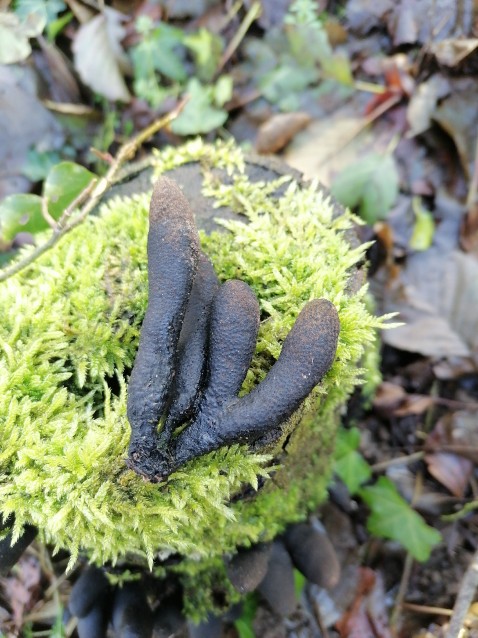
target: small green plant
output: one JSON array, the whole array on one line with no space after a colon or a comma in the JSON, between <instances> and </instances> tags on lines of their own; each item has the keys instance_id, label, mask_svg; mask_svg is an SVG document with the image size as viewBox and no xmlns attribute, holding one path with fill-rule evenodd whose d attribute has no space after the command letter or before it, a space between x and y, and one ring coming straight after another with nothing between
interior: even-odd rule
<instances>
[{"instance_id":1,"label":"small green plant","mask_svg":"<svg viewBox=\"0 0 478 638\"><path fill-rule=\"evenodd\" d=\"M441 536L438 531L427 525L422 517L401 497L393 483L385 477L380 477L373 485L364 485L372 478L372 470L358 450L360 443L360 431L354 427L348 430L341 428L338 433L335 457L335 472L345 484L351 494L359 496L369 507L371 512L367 520L367 526L370 533L376 536L391 539L399 542L416 559L420 561L427 560L433 547L440 542Z\"/></svg>"},{"instance_id":2,"label":"small green plant","mask_svg":"<svg viewBox=\"0 0 478 638\"><path fill-rule=\"evenodd\" d=\"M43 184L42 197L32 194L18 194L12 195L3 200L0 205L0 241L8 245L19 232L26 232L36 234L45 230L61 217L65 210L88 185L94 179L94 174L78 164L71 162L60 162L50 169Z\"/></svg>"}]
</instances>

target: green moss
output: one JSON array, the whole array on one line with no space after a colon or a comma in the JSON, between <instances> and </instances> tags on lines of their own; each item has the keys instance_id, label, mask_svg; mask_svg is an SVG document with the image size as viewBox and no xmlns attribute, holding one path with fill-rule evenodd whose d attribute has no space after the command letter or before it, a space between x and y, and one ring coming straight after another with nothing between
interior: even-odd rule
<instances>
[{"instance_id":1,"label":"green moss","mask_svg":"<svg viewBox=\"0 0 478 638\"><path fill-rule=\"evenodd\" d=\"M337 357L332 369L295 418L296 425L285 452L280 448L254 454L238 444L195 460L172 475L166 484L151 485L125 467L129 431L126 413L126 378L134 360L138 336L147 301L146 235L149 194L113 200L25 271L0 286L0 511L5 517L15 512L17 534L26 522L37 525L44 540L72 552L72 563L81 549L97 562L114 561L133 554L151 563L157 552L214 560L239 546L274 537L289 521L300 520L324 497L338 411L363 375L358 365L382 322L370 314L365 303L366 287L350 295L344 292L355 266L363 257L364 247L351 248L345 235L353 220L349 213L334 218L331 204L314 185L303 189L291 180L282 198L273 196L277 185L251 184L243 174L244 162L241 152L231 144L208 146L197 140L179 149L167 149L154 159L157 173L197 158L204 167L204 192L219 204L227 204L247 215L250 224L223 222L228 232L201 237L204 250L211 256L220 279L239 277L250 284L260 299L262 318L256 354L244 386L245 392L257 382L280 352L282 342L306 300L323 296L337 305L341 328ZM210 166L225 168L232 177L229 185L217 183L209 171ZM255 491L262 476L266 485L255 495L231 501L231 497L249 485ZM272 454L282 467L270 467Z\"/></svg>"}]
</instances>

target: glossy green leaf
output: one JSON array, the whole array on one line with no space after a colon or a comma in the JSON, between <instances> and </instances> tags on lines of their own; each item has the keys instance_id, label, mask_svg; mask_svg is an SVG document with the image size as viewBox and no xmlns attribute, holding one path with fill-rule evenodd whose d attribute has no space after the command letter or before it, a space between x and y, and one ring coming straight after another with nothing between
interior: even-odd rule
<instances>
[{"instance_id":1,"label":"glossy green leaf","mask_svg":"<svg viewBox=\"0 0 478 638\"><path fill-rule=\"evenodd\" d=\"M335 462L334 469L337 474L345 484L351 494L356 493L360 486L371 477L371 471L370 467L361 454L357 451L360 444L360 431L356 428L352 428L348 430L342 428L338 430L335 453Z\"/></svg>"},{"instance_id":2,"label":"glossy green leaf","mask_svg":"<svg viewBox=\"0 0 478 638\"><path fill-rule=\"evenodd\" d=\"M50 171L44 184L43 193L48 199L48 209L51 216L57 219L61 216L65 209L88 185L94 177L94 174L85 168L73 162L66 161L58 164Z\"/></svg>"},{"instance_id":3,"label":"glossy green leaf","mask_svg":"<svg viewBox=\"0 0 478 638\"><path fill-rule=\"evenodd\" d=\"M41 205L41 199L39 196L30 194L16 194L8 197L0 203L0 239L6 242L12 241L17 234L21 232L28 232L33 234L46 229L48 225L42 214Z\"/></svg>"},{"instance_id":4,"label":"glossy green leaf","mask_svg":"<svg viewBox=\"0 0 478 638\"><path fill-rule=\"evenodd\" d=\"M393 157L389 155L383 155L376 153L371 153L359 161L347 167L337 176L332 185L331 192L343 205L352 208L357 207L360 215L367 223L372 224L386 217L397 197L399 189L399 175Z\"/></svg>"},{"instance_id":5,"label":"glossy green leaf","mask_svg":"<svg viewBox=\"0 0 478 638\"><path fill-rule=\"evenodd\" d=\"M431 551L441 540L441 535L437 530L427 525L422 517L401 497L393 483L388 478L380 477L375 485L361 489L360 495L370 508L371 513L367 521L367 526L370 532L377 536L395 540L405 547L416 560L425 561L429 558Z\"/></svg>"}]
</instances>

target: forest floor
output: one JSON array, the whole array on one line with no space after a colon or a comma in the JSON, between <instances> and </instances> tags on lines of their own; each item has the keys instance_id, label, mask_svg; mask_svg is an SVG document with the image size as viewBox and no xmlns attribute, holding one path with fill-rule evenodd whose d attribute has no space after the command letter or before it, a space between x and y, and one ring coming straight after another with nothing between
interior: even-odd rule
<instances>
[{"instance_id":1,"label":"forest floor","mask_svg":"<svg viewBox=\"0 0 478 638\"><path fill-rule=\"evenodd\" d=\"M309 583L302 587L297 613L283 620L260 602L253 618L225 625L224 636L273 638L459 638L478 636L477 568L478 550L478 9L477 0L350 0L172 1L20 0L13 2L0 2L14 21L0 23L0 81L7 89L0 97L0 200L19 193L44 194L52 171L59 162L76 162L101 175L113 165L119 146L172 110L186 94L190 98L174 123L160 130L138 153L139 160L154 146L177 145L190 135L230 138L261 154L275 154L309 178L317 178L364 219L363 240L376 242L369 250L371 288L378 313L396 312L404 325L380 335L382 381L368 403L357 393L350 403L340 440L337 475L330 487L330 499L317 513L343 565L341 582L330 592ZM52 558L46 548L34 543L11 573L1 581L0 626L5 636L75 636L75 621L62 622L62 611L79 570L65 576L65 557ZM28 223L14 199L0 204L0 223L9 201L8 222L0 227L0 261L6 265L20 245L33 242L37 225ZM412 507L404 508L386 509L397 493ZM385 517L388 527L374 525L373 516ZM359 488L372 485L368 500Z\"/></svg>"}]
</instances>

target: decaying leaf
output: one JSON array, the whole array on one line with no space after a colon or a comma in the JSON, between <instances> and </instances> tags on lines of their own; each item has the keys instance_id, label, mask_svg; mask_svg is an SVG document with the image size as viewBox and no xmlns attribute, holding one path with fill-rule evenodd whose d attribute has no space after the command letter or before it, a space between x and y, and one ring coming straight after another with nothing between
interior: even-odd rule
<instances>
[{"instance_id":1,"label":"decaying leaf","mask_svg":"<svg viewBox=\"0 0 478 638\"><path fill-rule=\"evenodd\" d=\"M383 333L383 338L386 343L400 349L438 358L443 357L468 357L478 364L478 261L472 256L454 250L446 256L435 247L423 253L418 253L409 257L406 267L401 271L399 284L394 291L389 291L386 303L387 312L394 311L399 312L399 320L403 321L405 325Z\"/></svg>"},{"instance_id":2,"label":"decaying leaf","mask_svg":"<svg viewBox=\"0 0 478 638\"><path fill-rule=\"evenodd\" d=\"M472 174L478 136L478 110L476 106L476 97L478 93L478 79L457 80L451 84L451 95L442 102L434 111L432 115L433 120L437 122L453 140L456 146L465 175L468 177Z\"/></svg>"},{"instance_id":3,"label":"decaying leaf","mask_svg":"<svg viewBox=\"0 0 478 638\"><path fill-rule=\"evenodd\" d=\"M416 91L411 98L407 110L407 119L410 127L409 136L417 135L427 130L432 124L431 118L438 101L450 93L450 85L447 79L439 73L433 76L428 80L420 83Z\"/></svg>"},{"instance_id":4,"label":"decaying leaf","mask_svg":"<svg viewBox=\"0 0 478 638\"><path fill-rule=\"evenodd\" d=\"M26 59L31 54L30 38L38 36L44 29L46 22L42 16L34 12L28 15L24 20L20 20L18 16L14 13L0 12L0 64L12 64Z\"/></svg>"},{"instance_id":5,"label":"decaying leaf","mask_svg":"<svg viewBox=\"0 0 478 638\"><path fill-rule=\"evenodd\" d=\"M428 467L428 470L432 476L449 490L452 494L458 498L463 498L473 471L473 465L470 460L449 452L438 452L434 454L429 454L424 457Z\"/></svg>"},{"instance_id":6,"label":"decaying leaf","mask_svg":"<svg viewBox=\"0 0 478 638\"><path fill-rule=\"evenodd\" d=\"M440 64L451 67L457 66L459 64L478 47L478 39L474 38L462 38L458 39L446 39L439 42L432 43L430 49L431 53L434 54Z\"/></svg>"},{"instance_id":7,"label":"decaying leaf","mask_svg":"<svg viewBox=\"0 0 478 638\"><path fill-rule=\"evenodd\" d=\"M343 205L353 208L358 207L360 215L369 225L385 218L397 197L399 188L399 179L397 169L393 157L389 154L384 156L377 153L372 153L346 168L337 176L332 185L331 192Z\"/></svg>"},{"instance_id":8,"label":"decaying leaf","mask_svg":"<svg viewBox=\"0 0 478 638\"><path fill-rule=\"evenodd\" d=\"M258 153L263 154L273 153L278 151L288 144L299 131L303 129L310 123L311 119L307 113L298 112L294 113L283 113L274 115L259 127L256 143L256 149Z\"/></svg>"},{"instance_id":9,"label":"decaying leaf","mask_svg":"<svg viewBox=\"0 0 478 638\"><path fill-rule=\"evenodd\" d=\"M125 18L122 14L105 6L104 11L79 28L73 45L74 61L75 66L83 82L93 90L111 100L129 102L131 97L123 77L123 73L127 60L120 43L126 33L123 24Z\"/></svg>"}]
</instances>

